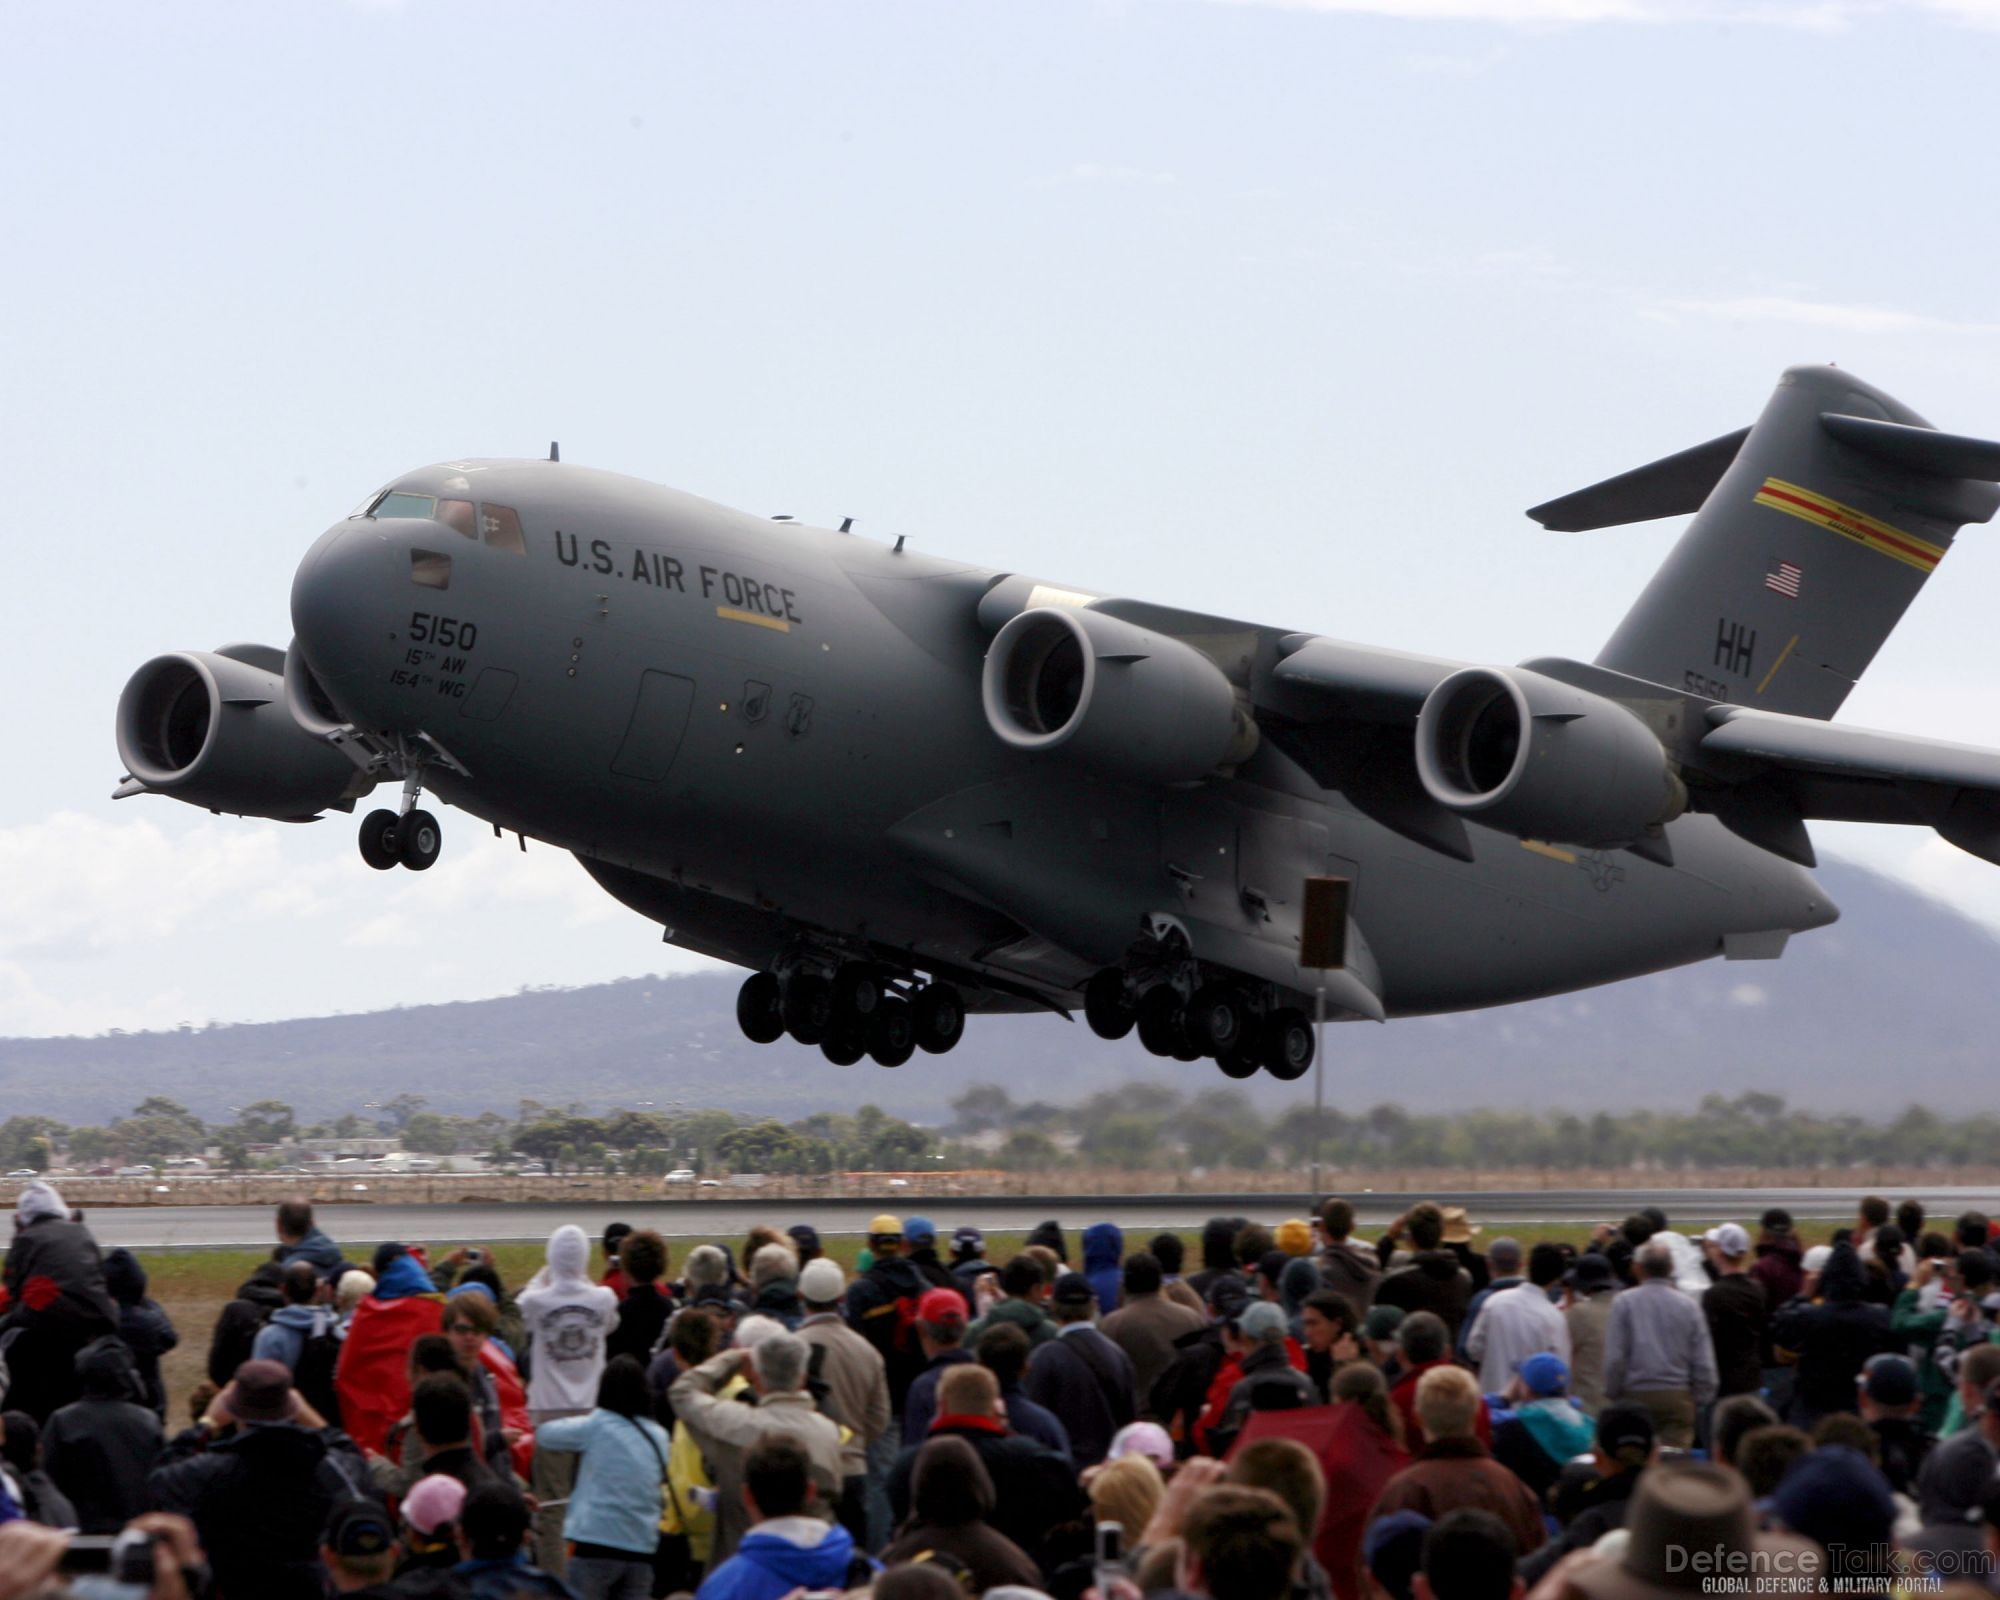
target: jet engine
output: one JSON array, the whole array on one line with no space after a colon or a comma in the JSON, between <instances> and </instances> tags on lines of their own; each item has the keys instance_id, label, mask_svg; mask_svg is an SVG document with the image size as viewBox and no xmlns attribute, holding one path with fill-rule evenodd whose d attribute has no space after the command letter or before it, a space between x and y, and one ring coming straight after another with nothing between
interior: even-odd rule
<instances>
[{"instance_id":1,"label":"jet engine","mask_svg":"<svg viewBox=\"0 0 2000 1600\"><path fill-rule=\"evenodd\" d=\"M1687 795L1659 740L1640 718L1616 702L1523 669L1467 668L1444 679L1430 692L1417 719L1415 751L1418 774L1429 797L1448 809L1524 837L1588 846L1625 845L1682 813Z\"/></svg>"},{"instance_id":2,"label":"jet engine","mask_svg":"<svg viewBox=\"0 0 2000 1600\"><path fill-rule=\"evenodd\" d=\"M1026 752L1062 749L1080 763L1111 778L1138 783L1191 783L1234 767L1255 749L1259 732L1227 678L1209 658L1188 645L1096 611L1071 607L1043 607L1020 612L1000 629L986 655L981 695L988 723L998 738Z\"/></svg>"},{"instance_id":3,"label":"jet engine","mask_svg":"<svg viewBox=\"0 0 2000 1600\"><path fill-rule=\"evenodd\" d=\"M218 652L176 652L153 658L134 674L122 692L116 716L116 746L135 787L120 792L158 792L214 811L292 821L308 820L327 808L346 809L373 784L342 752L301 727L287 706L281 652L266 646L229 646Z\"/></svg>"}]
</instances>

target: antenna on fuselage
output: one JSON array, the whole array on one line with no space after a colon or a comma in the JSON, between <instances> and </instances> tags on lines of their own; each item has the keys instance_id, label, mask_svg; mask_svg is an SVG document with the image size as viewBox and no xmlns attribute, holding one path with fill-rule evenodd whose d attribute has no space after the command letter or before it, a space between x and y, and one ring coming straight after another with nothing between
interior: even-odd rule
<instances>
[{"instance_id":1,"label":"antenna on fuselage","mask_svg":"<svg viewBox=\"0 0 2000 1600\"><path fill-rule=\"evenodd\" d=\"M559 446L559 442L551 440L548 459L551 462L560 462Z\"/></svg>"},{"instance_id":2,"label":"antenna on fuselage","mask_svg":"<svg viewBox=\"0 0 2000 1600\"><path fill-rule=\"evenodd\" d=\"M843 518L838 531L844 534L851 532L854 520L850 515Z\"/></svg>"},{"instance_id":3,"label":"antenna on fuselage","mask_svg":"<svg viewBox=\"0 0 2000 1600\"><path fill-rule=\"evenodd\" d=\"M902 553L904 548L905 535L898 535L891 553Z\"/></svg>"}]
</instances>

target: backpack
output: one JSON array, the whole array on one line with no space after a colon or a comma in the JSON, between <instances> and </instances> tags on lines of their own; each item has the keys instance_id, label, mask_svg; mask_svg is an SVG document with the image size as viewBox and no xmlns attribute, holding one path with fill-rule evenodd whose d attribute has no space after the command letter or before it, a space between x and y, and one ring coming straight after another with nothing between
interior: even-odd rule
<instances>
[{"instance_id":1,"label":"backpack","mask_svg":"<svg viewBox=\"0 0 2000 1600\"><path fill-rule=\"evenodd\" d=\"M342 1426L341 1412L335 1382L335 1371L343 1343L335 1332L336 1321L330 1317L322 1317L317 1331L307 1336L301 1347L293 1378L294 1388L333 1428Z\"/></svg>"}]
</instances>

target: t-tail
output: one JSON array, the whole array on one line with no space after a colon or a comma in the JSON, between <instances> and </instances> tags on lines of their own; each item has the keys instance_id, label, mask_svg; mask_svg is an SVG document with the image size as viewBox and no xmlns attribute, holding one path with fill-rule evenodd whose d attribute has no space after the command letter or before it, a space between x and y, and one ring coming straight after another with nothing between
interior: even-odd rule
<instances>
[{"instance_id":1,"label":"t-tail","mask_svg":"<svg viewBox=\"0 0 2000 1600\"><path fill-rule=\"evenodd\" d=\"M1965 523L1988 521L2000 505L2000 444L1943 433L1885 393L1834 367L1789 368L1755 425L1534 508L1527 514L1553 530L1582 530L1695 512L1690 526L1597 658L1599 667L1746 706L1820 719L1832 718Z\"/></svg>"}]
</instances>

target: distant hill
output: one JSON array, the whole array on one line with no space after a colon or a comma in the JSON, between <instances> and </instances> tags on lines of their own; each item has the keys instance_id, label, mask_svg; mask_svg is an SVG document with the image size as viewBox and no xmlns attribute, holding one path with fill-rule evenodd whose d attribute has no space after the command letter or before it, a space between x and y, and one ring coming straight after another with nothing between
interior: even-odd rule
<instances>
[{"instance_id":1,"label":"distant hill","mask_svg":"<svg viewBox=\"0 0 2000 1600\"><path fill-rule=\"evenodd\" d=\"M976 1018L950 1058L919 1056L901 1070L831 1066L815 1049L747 1044L734 1025L735 974L646 979L385 1012L157 1033L0 1041L0 1114L38 1112L85 1124L127 1113L146 1093L168 1093L214 1121L251 1099L280 1097L314 1120L410 1091L451 1112L512 1111L523 1096L557 1104L711 1106L791 1117L873 1101L917 1121L939 1121L952 1097L977 1081L1004 1083L1017 1100L1069 1101L1131 1079L1159 1074L1192 1091L1222 1082L1212 1065L1156 1061L1131 1041L1113 1046L1053 1017ZM1763 1089L1816 1109L1881 1115L1911 1103L1991 1105L2000 1091L2000 1055L1992 1044L2000 938L1946 906L1854 865L1832 862L1822 872L1845 917L1834 927L1796 939L1782 962L1704 965L1570 996L1459 1016L1329 1029L1328 1102L1352 1109L1392 1099L1413 1107L1635 1108L1693 1104L1705 1093ZM1311 1082L1285 1087L1259 1077L1252 1088L1267 1106L1310 1100Z\"/></svg>"}]
</instances>

